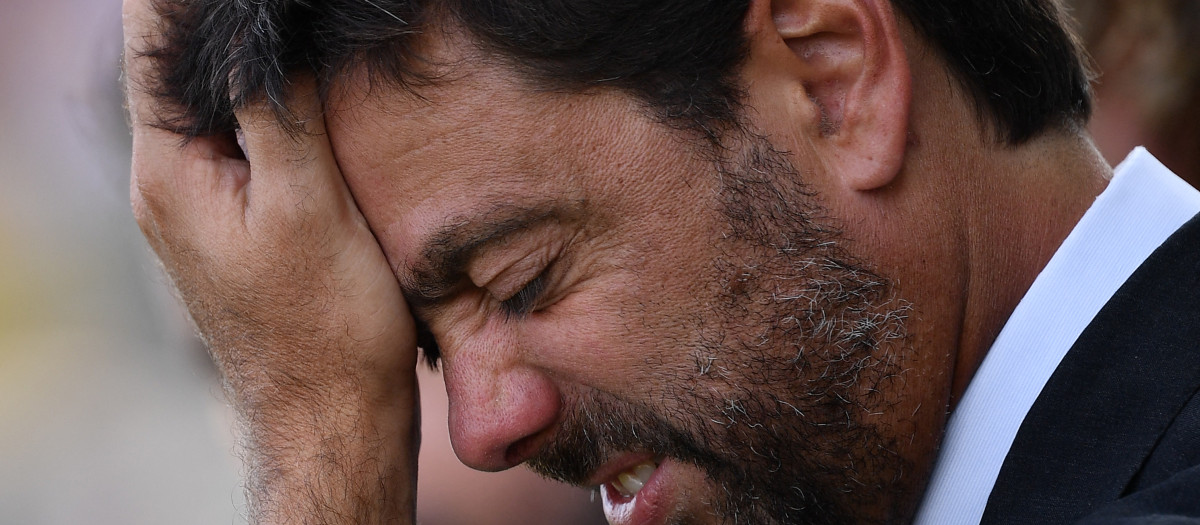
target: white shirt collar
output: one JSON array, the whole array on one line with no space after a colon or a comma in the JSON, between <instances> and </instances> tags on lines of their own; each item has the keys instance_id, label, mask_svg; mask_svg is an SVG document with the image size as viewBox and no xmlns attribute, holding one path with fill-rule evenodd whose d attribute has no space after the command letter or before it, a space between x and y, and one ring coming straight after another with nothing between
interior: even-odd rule
<instances>
[{"instance_id":1,"label":"white shirt collar","mask_svg":"<svg viewBox=\"0 0 1200 525\"><path fill-rule=\"evenodd\" d=\"M915 525L978 524L1000 469L1023 420L1059 363L1093 317L1145 259L1182 225L1200 211L1200 193L1175 176L1144 149L1138 148L1117 168L1114 178L1078 223L1031 286L1010 317L950 417L934 471L915 520Z\"/></svg>"}]
</instances>

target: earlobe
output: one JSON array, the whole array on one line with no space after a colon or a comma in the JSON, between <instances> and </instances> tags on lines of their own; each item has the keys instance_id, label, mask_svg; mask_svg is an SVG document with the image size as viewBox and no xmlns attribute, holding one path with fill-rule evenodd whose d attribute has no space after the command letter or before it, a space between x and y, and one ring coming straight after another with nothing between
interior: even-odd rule
<instances>
[{"instance_id":1,"label":"earlobe","mask_svg":"<svg viewBox=\"0 0 1200 525\"><path fill-rule=\"evenodd\" d=\"M896 17L888 0L754 0L747 21L752 51L782 55L770 63L791 69L791 76L799 80L820 121L806 125L817 151L850 189L861 191L874 190L890 184L901 171L906 147L911 89L911 76Z\"/></svg>"}]
</instances>

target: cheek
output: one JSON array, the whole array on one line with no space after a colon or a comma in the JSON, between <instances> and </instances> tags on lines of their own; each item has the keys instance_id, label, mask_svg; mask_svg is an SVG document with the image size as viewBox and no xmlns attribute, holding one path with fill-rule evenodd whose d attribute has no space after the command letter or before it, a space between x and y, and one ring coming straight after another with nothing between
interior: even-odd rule
<instances>
[{"instance_id":1,"label":"cheek","mask_svg":"<svg viewBox=\"0 0 1200 525\"><path fill-rule=\"evenodd\" d=\"M694 377L697 371L698 319L711 313L715 226L703 209L693 210L690 216L650 208L638 213L627 213L610 222L611 229L589 247L595 262L576 262L587 277L569 286L569 292L560 300L522 323L519 336L528 358L538 366L552 371L563 381L592 387L630 400L661 402L666 386L683 378Z\"/></svg>"},{"instance_id":2,"label":"cheek","mask_svg":"<svg viewBox=\"0 0 1200 525\"><path fill-rule=\"evenodd\" d=\"M663 313L651 310L659 305L648 293L653 291L639 285L637 275L630 272L615 272L610 278L593 280L544 311L532 315L520 328L519 335L529 360L536 366L552 371L557 379L606 391L623 398L646 398L687 360L690 337L677 320L668 325L662 322Z\"/></svg>"}]
</instances>

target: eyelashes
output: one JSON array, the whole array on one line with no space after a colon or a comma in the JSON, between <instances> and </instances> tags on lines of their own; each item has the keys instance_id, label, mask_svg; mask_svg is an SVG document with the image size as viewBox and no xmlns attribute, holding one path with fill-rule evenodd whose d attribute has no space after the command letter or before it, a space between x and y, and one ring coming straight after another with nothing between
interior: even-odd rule
<instances>
[{"instance_id":1,"label":"eyelashes","mask_svg":"<svg viewBox=\"0 0 1200 525\"><path fill-rule=\"evenodd\" d=\"M528 283L509 298L500 302L500 309L506 320L518 319L524 317L533 312L547 288L549 267ZM436 340L428 326L423 320L416 318L416 331L417 345L421 350L426 364L432 369L438 369L441 354L440 349Z\"/></svg>"},{"instance_id":2,"label":"eyelashes","mask_svg":"<svg viewBox=\"0 0 1200 525\"><path fill-rule=\"evenodd\" d=\"M545 291L547 282L546 271L544 271L528 283L516 293L508 299L501 301L500 306L501 310L507 319L523 317L527 315L533 311L537 304L538 300Z\"/></svg>"},{"instance_id":3,"label":"eyelashes","mask_svg":"<svg viewBox=\"0 0 1200 525\"><path fill-rule=\"evenodd\" d=\"M437 342L427 324L419 318L414 318L415 322L416 336L416 342L422 353L425 361L428 367L434 370L438 369L441 352Z\"/></svg>"}]
</instances>

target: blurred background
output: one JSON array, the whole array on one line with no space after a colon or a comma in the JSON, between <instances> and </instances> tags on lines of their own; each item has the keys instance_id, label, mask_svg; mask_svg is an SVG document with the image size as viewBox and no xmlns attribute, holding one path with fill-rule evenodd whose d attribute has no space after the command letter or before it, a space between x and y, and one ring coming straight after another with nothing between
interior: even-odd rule
<instances>
[{"instance_id":1,"label":"blurred background","mask_svg":"<svg viewBox=\"0 0 1200 525\"><path fill-rule=\"evenodd\" d=\"M0 525L81 524L212 524L245 522L230 416L207 358L169 292L130 215L127 197L129 136L123 119L117 69L121 42L119 0L0 0L0 491ZM1199 181L1200 122L1197 0L1076 0L1077 16L1089 25L1083 32L1103 72L1098 85L1100 111L1093 129L1106 156L1115 163L1134 145L1146 144L1175 170ZM436 373L422 375L425 433L420 470L419 515L425 525L462 524L601 524L604 520L588 492L545 483L524 470L500 474L476 473L460 465L449 450L445 425L445 396Z\"/></svg>"}]
</instances>

